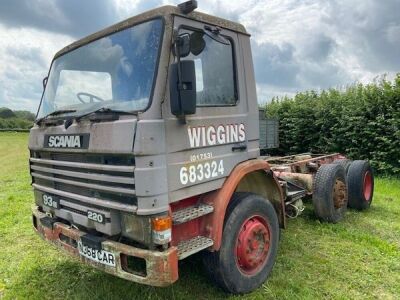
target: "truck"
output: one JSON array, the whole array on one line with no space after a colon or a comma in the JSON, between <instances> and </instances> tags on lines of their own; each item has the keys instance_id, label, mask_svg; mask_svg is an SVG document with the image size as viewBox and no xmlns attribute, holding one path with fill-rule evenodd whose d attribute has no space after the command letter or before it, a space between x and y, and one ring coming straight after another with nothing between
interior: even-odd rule
<instances>
[{"instance_id":1,"label":"truck","mask_svg":"<svg viewBox=\"0 0 400 300\"><path fill-rule=\"evenodd\" d=\"M34 125L29 134L29 164L35 203L32 208L33 229L44 239L82 262L129 281L155 286L168 286L179 279L178 262L200 251L205 268L214 282L228 293L239 294L254 290L267 280L276 259L281 230L286 228L288 219L298 217L304 209L305 200L311 202L317 218L324 222L336 223L342 219L348 207L360 210L367 209L371 204L374 186L373 172L367 160L350 160L340 154L302 154L286 156L260 155L260 150L277 146L276 123L266 120L264 113L259 111L249 34L241 24L196 11L197 1L188 1L176 6L163 6L135 16L77 41L55 54L48 75L43 81L43 93Z\"/></svg>"}]
</instances>

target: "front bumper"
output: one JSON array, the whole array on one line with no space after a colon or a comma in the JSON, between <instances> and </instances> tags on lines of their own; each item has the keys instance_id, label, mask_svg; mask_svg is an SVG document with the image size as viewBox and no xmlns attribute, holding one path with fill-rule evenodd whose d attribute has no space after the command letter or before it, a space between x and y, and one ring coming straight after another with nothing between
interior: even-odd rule
<instances>
[{"instance_id":1,"label":"front bumper","mask_svg":"<svg viewBox=\"0 0 400 300\"><path fill-rule=\"evenodd\" d=\"M116 266L114 267L104 265L81 256L79 253L77 246L79 239L86 233L59 222L52 224L52 226L44 225L44 220L47 216L42 212L39 211L36 205L32 209L34 229L43 239L52 243L61 249L69 253L78 258L83 262L116 276L134 282L155 286L166 286L175 282L178 278L178 259L176 247L171 247L163 252L147 250L138 248L110 240L106 240L101 243L103 249L114 254L116 261ZM135 274L127 271L126 260L122 258L129 256L146 260L145 275Z\"/></svg>"}]
</instances>

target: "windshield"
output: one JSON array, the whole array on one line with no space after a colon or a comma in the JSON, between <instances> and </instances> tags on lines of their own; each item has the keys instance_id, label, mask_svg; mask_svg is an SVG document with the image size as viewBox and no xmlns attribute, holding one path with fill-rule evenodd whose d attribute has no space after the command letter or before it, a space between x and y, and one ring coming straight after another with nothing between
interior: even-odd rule
<instances>
[{"instance_id":1,"label":"windshield","mask_svg":"<svg viewBox=\"0 0 400 300\"><path fill-rule=\"evenodd\" d=\"M162 31L162 19L155 19L115 33L78 48L61 56L53 61L46 87L37 117L41 118L57 110L74 110L73 116L103 107L125 111L138 111L146 109L150 100L158 57Z\"/></svg>"}]
</instances>

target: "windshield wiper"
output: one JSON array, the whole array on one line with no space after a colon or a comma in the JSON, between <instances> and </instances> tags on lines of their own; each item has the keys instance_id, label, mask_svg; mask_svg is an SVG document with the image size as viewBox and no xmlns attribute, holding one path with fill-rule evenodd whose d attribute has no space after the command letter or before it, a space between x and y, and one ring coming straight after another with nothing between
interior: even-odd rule
<instances>
[{"instance_id":1,"label":"windshield wiper","mask_svg":"<svg viewBox=\"0 0 400 300\"><path fill-rule=\"evenodd\" d=\"M39 125L45 120L49 117L51 116L55 116L60 115L66 113L71 113L76 112L76 109L62 109L60 110L56 110L51 113L48 114L43 117L38 119L35 123Z\"/></svg>"},{"instance_id":2,"label":"windshield wiper","mask_svg":"<svg viewBox=\"0 0 400 300\"><path fill-rule=\"evenodd\" d=\"M99 108L99 109L82 114L77 116L73 116L69 118L66 119L65 124L64 124L66 129L70 126L71 126L74 120L78 122L83 118L88 117L86 116L91 116L90 119L92 121L111 121L118 120L120 114L131 115L135 114L133 113L120 110L116 110L109 108L103 107ZM98 114L102 114L99 117Z\"/></svg>"},{"instance_id":3,"label":"windshield wiper","mask_svg":"<svg viewBox=\"0 0 400 300\"><path fill-rule=\"evenodd\" d=\"M81 119L94 114L106 114L110 116L114 116L117 120L118 118L118 114L123 114L128 115L133 114L133 113L120 110L117 110L105 107L102 107L100 108L90 112L84 113L84 114L72 117L76 122L79 122ZM97 118L91 118L91 120L97 120Z\"/></svg>"}]
</instances>

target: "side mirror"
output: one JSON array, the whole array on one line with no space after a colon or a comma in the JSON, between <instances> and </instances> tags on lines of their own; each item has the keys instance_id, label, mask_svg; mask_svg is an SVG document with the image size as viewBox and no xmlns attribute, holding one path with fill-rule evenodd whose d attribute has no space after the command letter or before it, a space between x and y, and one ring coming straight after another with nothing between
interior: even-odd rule
<instances>
[{"instance_id":1,"label":"side mirror","mask_svg":"<svg viewBox=\"0 0 400 300\"><path fill-rule=\"evenodd\" d=\"M197 56L202 53L206 46L206 43L203 37L205 32L195 31L190 35L190 51L193 55Z\"/></svg>"},{"instance_id":2,"label":"side mirror","mask_svg":"<svg viewBox=\"0 0 400 300\"><path fill-rule=\"evenodd\" d=\"M170 80L169 85L170 91L170 95L171 113L176 116L182 116L191 114L195 114L196 110L196 87L195 64L193 60L184 60L177 63L171 64L169 72L170 74Z\"/></svg>"},{"instance_id":3,"label":"side mirror","mask_svg":"<svg viewBox=\"0 0 400 300\"><path fill-rule=\"evenodd\" d=\"M173 52L174 56L185 57L189 55L190 53L190 35L187 33L186 33L178 36L175 41L175 45L173 48Z\"/></svg>"},{"instance_id":4,"label":"side mirror","mask_svg":"<svg viewBox=\"0 0 400 300\"><path fill-rule=\"evenodd\" d=\"M49 77L46 77L48 76L44 77L42 82L43 88L44 90L47 84L48 78Z\"/></svg>"}]
</instances>

